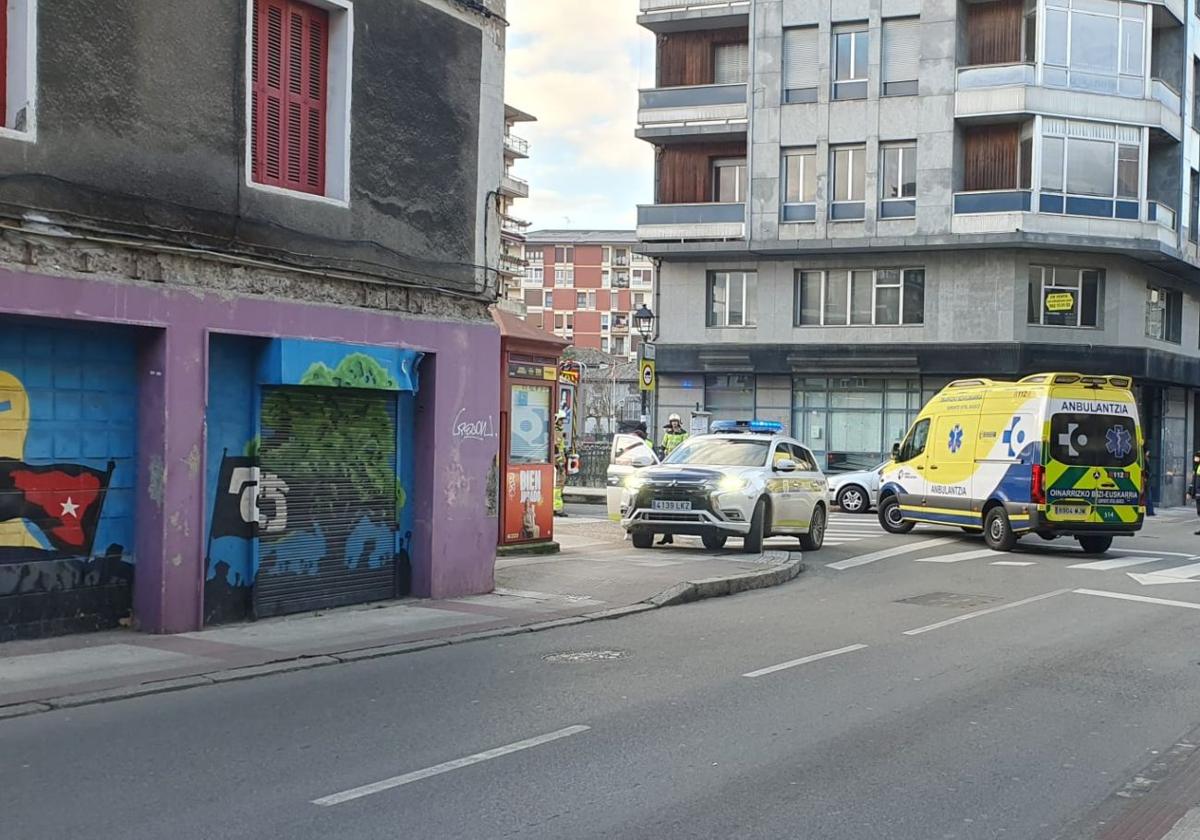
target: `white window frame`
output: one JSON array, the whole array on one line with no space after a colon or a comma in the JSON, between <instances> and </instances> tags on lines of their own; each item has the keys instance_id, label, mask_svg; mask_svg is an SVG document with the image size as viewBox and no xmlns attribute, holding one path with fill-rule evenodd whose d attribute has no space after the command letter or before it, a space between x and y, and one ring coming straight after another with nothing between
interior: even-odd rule
<instances>
[{"instance_id":1,"label":"white window frame","mask_svg":"<svg viewBox=\"0 0 1200 840\"><path fill-rule=\"evenodd\" d=\"M1056 64L1045 59L1048 52L1046 41L1049 32L1045 16L1039 20L1039 39L1042 43L1041 83L1053 88L1073 90L1100 95L1113 95L1134 98L1145 97L1149 81L1154 24L1152 8L1143 3L1132 3L1126 0L1119 5L1117 15L1086 8L1074 9L1076 0L1066 0L1068 6L1043 7L1044 16L1051 11L1063 13L1066 17L1066 32L1065 47L1067 64ZM1073 18L1078 14L1117 20L1117 70L1112 78L1116 79L1116 91L1100 91L1072 84L1072 75L1076 73L1092 76L1104 76L1105 74L1074 68L1070 63L1071 59ZM1142 65L1140 74L1124 73L1121 68L1121 50L1125 40L1125 30L1128 23L1135 20L1142 26ZM1122 78L1141 79L1142 88L1136 95L1119 92ZM1059 70L1066 72L1067 81L1065 85L1059 85L1045 80L1046 69ZM1143 14L1140 19L1124 16L1121 12L1125 5L1139 8ZM1024 40L1024 18L1022 27Z\"/></svg>"},{"instance_id":2,"label":"white window frame","mask_svg":"<svg viewBox=\"0 0 1200 840\"><path fill-rule=\"evenodd\" d=\"M528 262L539 265L544 264L544 250L542 246L527 246L525 248L525 258Z\"/></svg>"},{"instance_id":3,"label":"white window frame","mask_svg":"<svg viewBox=\"0 0 1200 840\"><path fill-rule=\"evenodd\" d=\"M610 289L612 281L611 270L607 268L603 268L601 271L601 288Z\"/></svg>"},{"instance_id":4,"label":"white window frame","mask_svg":"<svg viewBox=\"0 0 1200 840\"><path fill-rule=\"evenodd\" d=\"M914 179L912 196L907 196L902 194L894 196L887 195L887 190L891 185L887 183L886 155L888 151L899 151L897 179L898 192L902 192L905 161L908 156L917 157L917 141L894 141L880 144L880 201L908 201L917 199L917 185ZM915 164L913 173L917 172Z\"/></svg>"},{"instance_id":5,"label":"white window frame","mask_svg":"<svg viewBox=\"0 0 1200 840\"><path fill-rule=\"evenodd\" d=\"M38 85L37 71L38 17L38 0L0 0L8 4L6 57L7 61L4 74L7 113L0 115L0 138L35 143L37 139ZM25 112L25 126L21 129L11 127L23 108Z\"/></svg>"},{"instance_id":6,"label":"white window frame","mask_svg":"<svg viewBox=\"0 0 1200 840\"><path fill-rule=\"evenodd\" d=\"M608 353L610 345L610 340L609 336L601 336L600 342L601 346L600 348L602 352Z\"/></svg>"},{"instance_id":7,"label":"white window frame","mask_svg":"<svg viewBox=\"0 0 1200 840\"><path fill-rule=\"evenodd\" d=\"M926 266L910 265L877 269L866 268L796 269L793 279L794 299L793 328L831 327L843 328L892 327L924 327L924 304L922 309L920 322L905 322L905 282L908 272L919 271L926 275ZM871 271L871 323L852 323L853 291L853 273ZM846 323L826 323L826 301L828 293L829 275L831 271L846 273L846 295L844 303ZM819 323L813 324L801 323L801 290L800 279L802 274L818 274L820 278ZM899 288L898 322L877 322L878 290L882 288ZM889 271L898 273L899 283L881 283L880 274Z\"/></svg>"},{"instance_id":8,"label":"white window frame","mask_svg":"<svg viewBox=\"0 0 1200 840\"><path fill-rule=\"evenodd\" d=\"M1056 195L1085 197L1116 201L1141 202L1146 183L1145 170L1148 158L1144 135L1140 128L1110 123L1042 118L1042 130L1038 134L1038 171L1036 181L1039 191ZM1077 140L1108 143L1113 146L1113 165L1110 193L1105 195L1075 192L1068 189L1071 140ZM1137 194L1133 196L1118 195L1121 150L1122 146L1138 148L1138 175ZM1057 188L1046 187L1043 173L1049 157L1045 148L1046 139L1061 139L1063 147L1061 162L1061 182ZM1085 132L1088 125L1104 126L1113 130L1112 138L1087 136ZM1138 140L1121 139L1122 128L1138 130Z\"/></svg>"},{"instance_id":9,"label":"white window frame","mask_svg":"<svg viewBox=\"0 0 1200 840\"><path fill-rule=\"evenodd\" d=\"M543 309L553 309L553 294L552 290L544 290L543 295Z\"/></svg>"},{"instance_id":10,"label":"white window frame","mask_svg":"<svg viewBox=\"0 0 1200 840\"><path fill-rule=\"evenodd\" d=\"M605 312L600 312L600 330L605 333L610 332L611 328L611 313Z\"/></svg>"},{"instance_id":11,"label":"white window frame","mask_svg":"<svg viewBox=\"0 0 1200 840\"><path fill-rule=\"evenodd\" d=\"M1167 286L1148 283L1146 287L1146 326L1145 333L1147 338L1169 344L1182 345L1182 311L1184 304L1184 294L1178 290ZM1149 310L1152 303L1151 296L1157 294L1162 298L1161 307L1162 317L1161 321L1162 335L1153 334L1150 329L1149 316ZM1174 339L1170 337L1172 311L1169 303L1174 298L1179 309L1181 327L1178 339Z\"/></svg>"},{"instance_id":12,"label":"white window frame","mask_svg":"<svg viewBox=\"0 0 1200 840\"><path fill-rule=\"evenodd\" d=\"M253 91L253 50L254 0L245 0L246 13L244 72L245 114L244 184L249 189L344 208L350 206L351 118L351 104L353 84L354 4L349 0L301 0L309 5L329 11L325 131L325 195L317 195L256 182L253 178L253 150L252 113Z\"/></svg>"},{"instance_id":13,"label":"white window frame","mask_svg":"<svg viewBox=\"0 0 1200 840\"><path fill-rule=\"evenodd\" d=\"M555 264L554 288L572 288L574 285L574 269L573 265L569 265Z\"/></svg>"},{"instance_id":14,"label":"white window frame","mask_svg":"<svg viewBox=\"0 0 1200 840\"><path fill-rule=\"evenodd\" d=\"M737 158L722 158L714 159L711 165L712 187L712 201L722 203L745 203L748 199L743 193L749 191L749 181L748 158L744 157ZM741 169L741 177L735 178L735 188L737 192L737 197L731 200L717 196L720 188L719 171L724 168Z\"/></svg>"},{"instance_id":15,"label":"white window frame","mask_svg":"<svg viewBox=\"0 0 1200 840\"><path fill-rule=\"evenodd\" d=\"M814 171L812 198L806 199L802 196L807 166L811 165L813 169L817 170L816 162L817 152L816 147L807 147L803 148L793 148L784 150L783 192L785 205L796 205L815 204L817 189L817 173ZM795 157L801 160L799 183L802 195L796 199L792 199L788 194L789 184L788 173L789 161Z\"/></svg>"},{"instance_id":16,"label":"white window frame","mask_svg":"<svg viewBox=\"0 0 1200 840\"><path fill-rule=\"evenodd\" d=\"M1103 328L1103 312L1105 273L1102 269L1081 267L1029 264L1030 272L1039 271L1035 300L1037 305L1038 320L1032 321L1026 318L1027 324L1031 326L1042 326L1054 328L1094 330ZM1076 324L1047 324L1045 320L1044 294L1049 290L1059 290L1076 294L1079 302L1076 308ZM1096 316L1096 324L1082 324L1083 276L1084 271L1093 271L1097 273L1096 296L1095 306ZM1067 273L1074 274L1074 285L1059 275ZM1030 281L1031 288L1034 282L1031 276Z\"/></svg>"},{"instance_id":17,"label":"white window frame","mask_svg":"<svg viewBox=\"0 0 1200 840\"><path fill-rule=\"evenodd\" d=\"M839 99L837 94L839 85L855 84L860 83L869 84L869 72L870 30L864 23L863 25L836 29L832 32L833 39L830 64L830 73L833 90L832 95L835 100ZM838 56L837 49L838 41L841 35L850 35L852 42L850 56L851 60L850 67L851 76L845 78L837 78ZM866 67L859 68L856 58L857 54L857 42L859 38L867 38L868 63ZM863 75L859 76L860 69ZM855 98L867 98L865 96Z\"/></svg>"},{"instance_id":18,"label":"white window frame","mask_svg":"<svg viewBox=\"0 0 1200 840\"><path fill-rule=\"evenodd\" d=\"M757 270L736 270L711 271L706 279L706 302L705 320L707 328L732 329L755 328L757 324L757 312L751 312L748 305L748 284L746 278L753 276L756 284L755 309L757 305ZM729 288L730 278L735 275L741 275L742 281L741 311L743 316L742 323L732 325L729 321ZM726 302L723 323L712 323L710 319L712 314L712 297L718 278L724 276L725 298Z\"/></svg>"}]
</instances>

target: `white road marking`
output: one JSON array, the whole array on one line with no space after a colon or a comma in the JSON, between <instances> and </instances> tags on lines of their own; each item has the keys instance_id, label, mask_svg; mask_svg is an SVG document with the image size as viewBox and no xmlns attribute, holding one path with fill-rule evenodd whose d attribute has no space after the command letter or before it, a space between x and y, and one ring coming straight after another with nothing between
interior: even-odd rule
<instances>
[{"instance_id":1,"label":"white road marking","mask_svg":"<svg viewBox=\"0 0 1200 840\"><path fill-rule=\"evenodd\" d=\"M755 678L798 666L866 648L866 644L856 644L816 654L742 674L747 678Z\"/></svg>"},{"instance_id":2,"label":"white road marking","mask_svg":"<svg viewBox=\"0 0 1200 840\"><path fill-rule=\"evenodd\" d=\"M1037 565L1036 562L1030 561L996 561L989 564L993 566L1022 567Z\"/></svg>"},{"instance_id":3,"label":"white road marking","mask_svg":"<svg viewBox=\"0 0 1200 840\"><path fill-rule=\"evenodd\" d=\"M1196 577L1200 574L1200 563L1196 563L1153 571L1148 573L1141 574L1129 572L1128 577L1143 585L1154 585L1188 583L1197 583Z\"/></svg>"},{"instance_id":4,"label":"white road marking","mask_svg":"<svg viewBox=\"0 0 1200 840\"><path fill-rule=\"evenodd\" d=\"M843 570L868 564L881 560L946 544L960 542L955 538L940 538L912 542L860 556L826 564L827 567L837 570Z\"/></svg>"},{"instance_id":5,"label":"white road marking","mask_svg":"<svg viewBox=\"0 0 1200 840\"><path fill-rule=\"evenodd\" d=\"M1167 606L1175 606L1190 609L1200 610L1200 603L1187 602L1132 594L1086 589L1074 589L1073 593L1151 604Z\"/></svg>"},{"instance_id":6,"label":"white road marking","mask_svg":"<svg viewBox=\"0 0 1200 840\"><path fill-rule=\"evenodd\" d=\"M991 556L995 556L996 553L990 549L983 549L956 553L948 555L941 555L923 558L914 558L914 562L931 563L956 563L968 560Z\"/></svg>"},{"instance_id":7,"label":"white road marking","mask_svg":"<svg viewBox=\"0 0 1200 840\"><path fill-rule=\"evenodd\" d=\"M1075 564L1068 566L1069 569L1076 569L1102 571L1112 570L1161 561L1162 557L1122 557L1113 559Z\"/></svg>"},{"instance_id":8,"label":"white road marking","mask_svg":"<svg viewBox=\"0 0 1200 840\"><path fill-rule=\"evenodd\" d=\"M1068 589L1060 589L1006 604L958 616L933 624L911 630L904 631L904 635L915 636L965 621L1050 598L1072 591Z\"/></svg>"},{"instance_id":9,"label":"white road marking","mask_svg":"<svg viewBox=\"0 0 1200 840\"><path fill-rule=\"evenodd\" d=\"M418 781L538 746L587 731L591 728L585 725L576 725L493 749L440 764L327 796L311 801L316 805L326 807L340 804L375 794Z\"/></svg>"}]
</instances>

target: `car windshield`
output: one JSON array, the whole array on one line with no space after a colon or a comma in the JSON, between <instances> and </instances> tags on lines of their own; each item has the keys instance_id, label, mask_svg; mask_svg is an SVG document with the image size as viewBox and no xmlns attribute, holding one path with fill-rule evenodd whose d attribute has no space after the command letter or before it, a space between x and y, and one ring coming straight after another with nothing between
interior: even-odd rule
<instances>
[{"instance_id":1,"label":"car windshield","mask_svg":"<svg viewBox=\"0 0 1200 840\"><path fill-rule=\"evenodd\" d=\"M770 441L757 439L734 439L698 437L684 442L665 459L664 464L691 464L717 466L765 466L770 445Z\"/></svg>"}]
</instances>

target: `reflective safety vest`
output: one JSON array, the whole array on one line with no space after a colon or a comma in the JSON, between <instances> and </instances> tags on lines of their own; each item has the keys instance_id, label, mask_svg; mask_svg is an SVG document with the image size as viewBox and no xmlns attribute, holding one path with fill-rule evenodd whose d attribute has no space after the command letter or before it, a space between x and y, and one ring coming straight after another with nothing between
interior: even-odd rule
<instances>
[{"instance_id":1,"label":"reflective safety vest","mask_svg":"<svg viewBox=\"0 0 1200 840\"><path fill-rule=\"evenodd\" d=\"M661 446L665 454L669 454L683 442L688 436L687 432L681 431L677 433L668 431L663 434Z\"/></svg>"}]
</instances>

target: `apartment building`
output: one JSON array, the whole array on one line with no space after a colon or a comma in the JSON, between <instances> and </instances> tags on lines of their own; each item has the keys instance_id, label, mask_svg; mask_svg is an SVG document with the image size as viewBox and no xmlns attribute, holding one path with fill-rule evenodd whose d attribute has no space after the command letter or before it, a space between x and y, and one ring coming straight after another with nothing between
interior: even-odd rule
<instances>
[{"instance_id":1,"label":"apartment building","mask_svg":"<svg viewBox=\"0 0 1200 840\"><path fill-rule=\"evenodd\" d=\"M498 200L500 219L500 237L499 272L502 285L502 297L512 301L519 301L522 296L522 288L526 265L523 254L523 245L526 232L530 226L529 222L522 220L514 210L514 203L519 199L529 197L529 185L527 181L516 176L512 170L516 163L529 157L529 142L512 131L520 123L537 121L535 117L506 103L504 110L503 172L498 193Z\"/></svg>"},{"instance_id":2,"label":"apartment building","mask_svg":"<svg viewBox=\"0 0 1200 840\"><path fill-rule=\"evenodd\" d=\"M1198 258L1200 17L1185 0L760 0L640 0L640 24L657 34L656 85L640 92L637 135L656 147L655 203L638 208L638 248L659 260L658 411L707 409L717 418L753 415L781 421L831 464L877 461L900 438L922 402L950 379L964 376L1015 377L1046 369L1134 374L1161 502L1182 502L1193 450L1200 449L1200 262Z\"/></svg>"},{"instance_id":3,"label":"apartment building","mask_svg":"<svg viewBox=\"0 0 1200 840\"><path fill-rule=\"evenodd\" d=\"M494 197L503 169L504 0L235 0L207 3L6 0L0 8L0 306L0 641L130 625L147 632L184 632L212 624L412 595L450 597L492 590L497 521L494 440L451 434L456 424L496 414L499 335L487 308L496 299L500 223Z\"/></svg>"},{"instance_id":4,"label":"apartment building","mask_svg":"<svg viewBox=\"0 0 1200 840\"><path fill-rule=\"evenodd\" d=\"M525 247L526 272L524 276L523 295L527 320L583 348L589 348L620 356L635 357L641 340L631 316L643 306L655 307L655 268L652 260L636 250L637 240L633 231L594 230L540 230L527 234Z\"/></svg>"}]
</instances>

